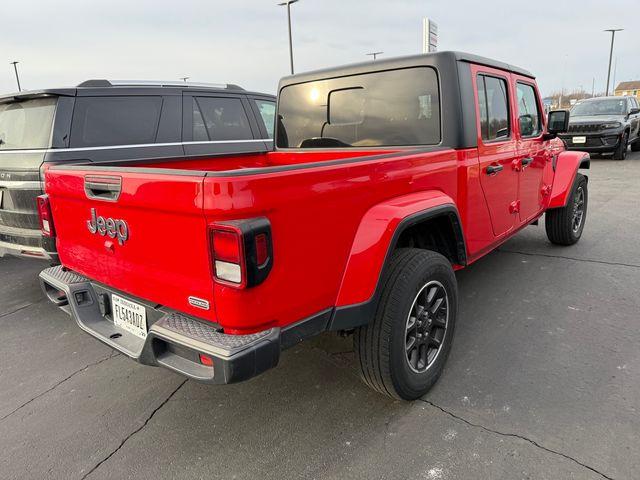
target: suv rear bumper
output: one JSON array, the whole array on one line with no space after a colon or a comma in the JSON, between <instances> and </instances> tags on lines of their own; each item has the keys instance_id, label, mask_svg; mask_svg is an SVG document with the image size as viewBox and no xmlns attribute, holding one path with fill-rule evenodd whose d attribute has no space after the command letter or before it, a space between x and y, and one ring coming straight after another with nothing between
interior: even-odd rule
<instances>
[{"instance_id":1,"label":"suv rear bumper","mask_svg":"<svg viewBox=\"0 0 640 480\"><path fill-rule=\"evenodd\" d=\"M58 263L58 256L56 252L49 252L44 248L5 242L0 240L0 257L8 255L49 260L55 263Z\"/></svg>"},{"instance_id":2,"label":"suv rear bumper","mask_svg":"<svg viewBox=\"0 0 640 480\"><path fill-rule=\"evenodd\" d=\"M65 269L60 265L43 270L40 274L40 281L43 291L51 301L75 319L80 328L99 340L142 364L165 367L196 381L214 384L225 384L243 381L278 365L281 348L281 328L273 328L249 335L230 335L222 333L213 324L193 318L172 310L155 307L138 299L132 300L145 304L149 316L154 316L156 321L149 327L146 339L141 338L116 326L108 316L103 314L105 301L110 302L110 296L105 289L94 284L87 278ZM205 355L213 360L213 366L200 363L200 354Z\"/></svg>"}]
</instances>

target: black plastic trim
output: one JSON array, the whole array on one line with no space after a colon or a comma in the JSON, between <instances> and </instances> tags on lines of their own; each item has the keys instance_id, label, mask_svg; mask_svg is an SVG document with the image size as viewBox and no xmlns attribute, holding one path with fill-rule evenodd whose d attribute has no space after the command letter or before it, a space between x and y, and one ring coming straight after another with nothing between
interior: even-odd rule
<instances>
[{"instance_id":1,"label":"black plastic trim","mask_svg":"<svg viewBox=\"0 0 640 480\"><path fill-rule=\"evenodd\" d=\"M413 214L402 220L396 229L388 248L375 290L370 299L359 304L337 307L335 309L329 325L329 330L349 330L367 324L373 318L383 288L382 281L388 267L389 258L395 249L401 234L408 228L424 221L443 216L447 216L451 219L456 239L459 265L467 265L467 256L462 227L458 212L454 205L448 204L439 206Z\"/></svg>"}]
</instances>

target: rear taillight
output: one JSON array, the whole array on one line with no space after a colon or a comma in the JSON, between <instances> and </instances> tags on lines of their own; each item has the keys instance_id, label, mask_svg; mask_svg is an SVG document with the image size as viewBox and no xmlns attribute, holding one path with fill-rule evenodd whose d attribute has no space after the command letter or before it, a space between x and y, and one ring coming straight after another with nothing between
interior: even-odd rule
<instances>
[{"instance_id":1,"label":"rear taillight","mask_svg":"<svg viewBox=\"0 0 640 480\"><path fill-rule=\"evenodd\" d=\"M42 234L47 237L55 237L55 231L51 211L49 199L48 195L44 194L37 197L37 204L39 216L40 226Z\"/></svg>"},{"instance_id":2,"label":"rear taillight","mask_svg":"<svg viewBox=\"0 0 640 480\"><path fill-rule=\"evenodd\" d=\"M268 275L271 269L273 259L270 222L265 218L256 218L247 220L216 223L210 226L210 238L213 262L213 276L219 282L239 288L251 287L262 283Z\"/></svg>"}]
</instances>

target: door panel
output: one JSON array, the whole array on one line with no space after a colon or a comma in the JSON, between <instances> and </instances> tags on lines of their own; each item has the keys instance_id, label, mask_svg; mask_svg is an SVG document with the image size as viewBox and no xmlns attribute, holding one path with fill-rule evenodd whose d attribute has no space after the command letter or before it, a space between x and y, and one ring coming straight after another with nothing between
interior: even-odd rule
<instances>
[{"instance_id":1,"label":"door panel","mask_svg":"<svg viewBox=\"0 0 640 480\"><path fill-rule=\"evenodd\" d=\"M517 141L519 180L518 196L519 204L519 220L522 224L536 217L544 209L544 201L543 190L546 170L551 168L551 155L549 141L543 140L545 121L539 95L534 83L529 79L514 75L515 82L515 97L517 101L515 105L517 124Z\"/></svg>"},{"instance_id":2,"label":"door panel","mask_svg":"<svg viewBox=\"0 0 640 480\"><path fill-rule=\"evenodd\" d=\"M481 176L480 181L490 214L493 232L497 238L514 229L516 220L514 209L517 198L518 176L512 165L517 153L511 110L509 106L511 102L511 94L509 90L509 76L501 71L472 65L478 122L478 150Z\"/></svg>"}]
</instances>

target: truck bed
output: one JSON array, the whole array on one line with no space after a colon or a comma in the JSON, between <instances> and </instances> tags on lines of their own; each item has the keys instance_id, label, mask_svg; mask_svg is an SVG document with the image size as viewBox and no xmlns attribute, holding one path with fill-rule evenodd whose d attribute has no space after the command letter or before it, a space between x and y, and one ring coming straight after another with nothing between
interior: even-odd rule
<instances>
[{"instance_id":1,"label":"truck bed","mask_svg":"<svg viewBox=\"0 0 640 480\"><path fill-rule=\"evenodd\" d=\"M338 292L355 233L366 211L386 199L430 189L441 191L456 199L459 181L479 190L476 150L437 148L395 150L281 151L264 154L211 159L122 164L117 167L55 166L46 173L46 191L51 199L54 222L58 232L57 245L64 266L114 290L215 322L228 333L249 333L274 326L286 325L336 306ZM214 222L267 216L272 225L274 268L264 283L242 292L213 281L207 227ZM91 219L92 209L101 217L127 220L131 235L125 245L89 232L86 222ZM117 202L86 197L85 178L104 177L120 178L122 188ZM360 294L351 298L352 302L366 301L373 292L374 284L364 280ZM295 302L280 306L269 299L280 297L283 285L287 285ZM209 310L198 309L188 302L189 296L204 299L212 305ZM487 215L481 206L470 213Z\"/></svg>"}]
</instances>

